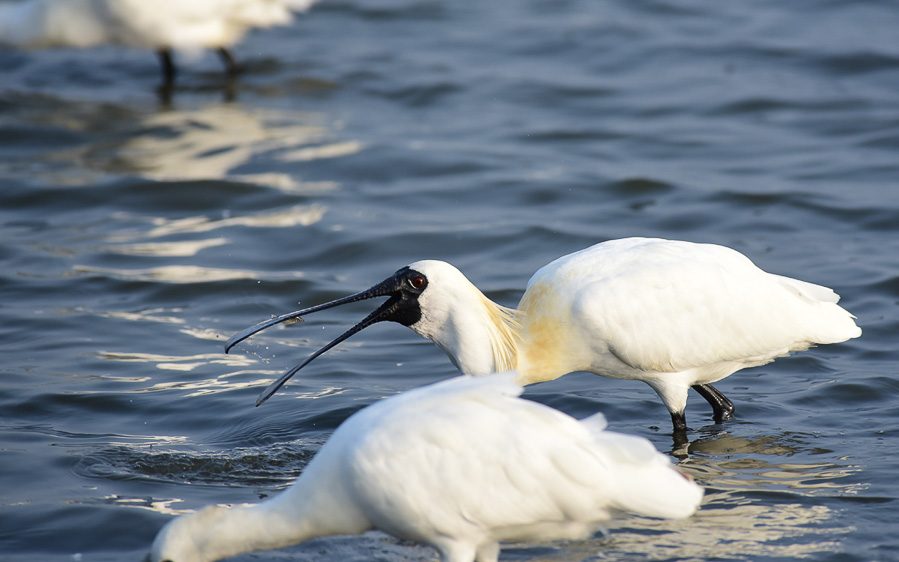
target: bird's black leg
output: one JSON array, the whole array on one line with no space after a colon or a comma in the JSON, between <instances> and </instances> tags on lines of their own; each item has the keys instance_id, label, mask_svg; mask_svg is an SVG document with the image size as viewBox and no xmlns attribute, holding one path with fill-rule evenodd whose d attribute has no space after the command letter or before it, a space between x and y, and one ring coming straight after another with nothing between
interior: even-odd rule
<instances>
[{"instance_id":1,"label":"bird's black leg","mask_svg":"<svg viewBox=\"0 0 899 562\"><path fill-rule=\"evenodd\" d=\"M684 446L688 444L686 418L684 412L676 413L672 412L671 417L673 424L673 432L672 434L675 452L681 450Z\"/></svg>"},{"instance_id":2,"label":"bird's black leg","mask_svg":"<svg viewBox=\"0 0 899 562\"><path fill-rule=\"evenodd\" d=\"M230 52L224 47L220 47L217 51L224 64L229 77L233 77L243 71L243 66L237 62Z\"/></svg>"},{"instance_id":3,"label":"bird's black leg","mask_svg":"<svg viewBox=\"0 0 899 562\"><path fill-rule=\"evenodd\" d=\"M673 428L675 433L682 432L686 432L687 428L686 420L684 412L676 413L672 412L671 416L673 424Z\"/></svg>"},{"instance_id":4,"label":"bird's black leg","mask_svg":"<svg viewBox=\"0 0 899 562\"><path fill-rule=\"evenodd\" d=\"M158 49L157 53L161 64L163 76L163 86L167 86L170 87L174 82L176 73L176 69L172 59L171 52L168 48Z\"/></svg>"},{"instance_id":5,"label":"bird's black leg","mask_svg":"<svg viewBox=\"0 0 899 562\"><path fill-rule=\"evenodd\" d=\"M735 408L732 402L710 384L698 384L691 387L706 399L713 409L713 418L716 423L720 423L724 420L728 419L732 419Z\"/></svg>"}]
</instances>

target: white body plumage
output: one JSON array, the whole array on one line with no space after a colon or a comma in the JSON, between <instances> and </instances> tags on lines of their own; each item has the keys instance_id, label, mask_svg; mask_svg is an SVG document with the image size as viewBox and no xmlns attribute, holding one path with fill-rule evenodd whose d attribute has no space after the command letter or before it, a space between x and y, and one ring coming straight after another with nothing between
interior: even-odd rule
<instances>
[{"instance_id":1,"label":"white body plumage","mask_svg":"<svg viewBox=\"0 0 899 562\"><path fill-rule=\"evenodd\" d=\"M513 372L483 377L460 377L384 399L353 415L341 425L292 486L273 499L252 507L230 509L212 507L172 520L159 533L152 547L151 560L176 562L213 560L252 550L283 547L315 536L357 533L373 528L436 547L444 562L496 561L500 542L587 537L618 512L682 519L697 510L703 490L674 469L669 460L644 439L606 431L601 414L580 422L549 407L518 398L521 391Z\"/></svg>"}]
</instances>

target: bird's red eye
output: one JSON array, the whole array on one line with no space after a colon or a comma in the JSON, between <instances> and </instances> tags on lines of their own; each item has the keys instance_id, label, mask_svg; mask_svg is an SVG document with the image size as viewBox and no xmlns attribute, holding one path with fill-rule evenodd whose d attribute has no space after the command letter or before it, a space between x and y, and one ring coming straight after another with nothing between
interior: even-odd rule
<instances>
[{"instance_id":1,"label":"bird's red eye","mask_svg":"<svg viewBox=\"0 0 899 562\"><path fill-rule=\"evenodd\" d=\"M425 284L424 279L423 277L418 276L410 279L409 282L413 287L417 289L421 289L424 285Z\"/></svg>"}]
</instances>

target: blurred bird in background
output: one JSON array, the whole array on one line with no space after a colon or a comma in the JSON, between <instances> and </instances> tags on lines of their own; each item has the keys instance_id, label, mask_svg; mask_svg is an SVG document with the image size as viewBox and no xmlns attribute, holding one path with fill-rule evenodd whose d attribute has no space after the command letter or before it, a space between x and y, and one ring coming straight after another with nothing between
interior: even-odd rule
<instances>
[{"instance_id":1,"label":"blurred bird in background","mask_svg":"<svg viewBox=\"0 0 899 562\"><path fill-rule=\"evenodd\" d=\"M160 60L164 85L172 86L177 73L172 54L173 50L185 51L216 50L223 61L230 77L242 69L229 50L253 28L264 28L291 23L294 13L307 11L316 0L25 0L15 1L0 1L0 43L20 48L72 47L83 48L106 44L113 44L156 51Z\"/></svg>"}]
</instances>

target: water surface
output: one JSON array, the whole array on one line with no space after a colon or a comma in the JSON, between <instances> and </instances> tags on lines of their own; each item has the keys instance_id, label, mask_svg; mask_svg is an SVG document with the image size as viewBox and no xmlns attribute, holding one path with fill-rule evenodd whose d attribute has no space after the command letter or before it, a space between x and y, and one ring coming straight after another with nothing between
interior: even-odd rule
<instances>
[{"instance_id":1,"label":"water surface","mask_svg":"<svg viewBox=\"0 0 899 562\"><path fill-rule=\"evenodd\" d=\"M729 4L569 0L472 3L406 0L326 0L291 26L253 34L235 50L250 70L227 88L214 55L184 61L183 78L167 103L157 97L158 67L152 53L112 48L0 53L0 352L0 559L14 561L140 559L159 527L173 515L211 503L248 504L287 487L341 421L374 400L457 374L440 349L400 326L382 324L367 330L312 364L263 407L253 408L255 397L271 380L372 310L369 302L324 312L299 325L266 331L224 356L221 344L231 333L270 316L361 290L422 257L450 260L495 301L514 307L531 273L554 258L604 240L628 236L653 236L723 244L738 249L767 270L835 288L865 330L860 340L813 349L733 376L717 385L737 405L737 420L715 425L704 401L692 395L687 410L691 443L674 448L666 411L648 386L579 373L528 388L526 396L580 417L603 410L613 429L648 437L709 490L698 516L682 523L626 518L591 540L507 548L503 560L889 560L899 558L896 463L899 458L896 359L899 235L899 13L888 3L849 1ZM434 556L429 549L377 534L321 539L281 551L239 557L243 560L417 560Z\"/></svg>"}]
</instances>

